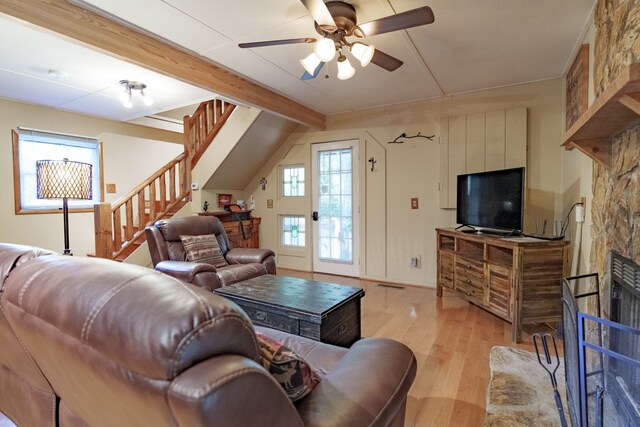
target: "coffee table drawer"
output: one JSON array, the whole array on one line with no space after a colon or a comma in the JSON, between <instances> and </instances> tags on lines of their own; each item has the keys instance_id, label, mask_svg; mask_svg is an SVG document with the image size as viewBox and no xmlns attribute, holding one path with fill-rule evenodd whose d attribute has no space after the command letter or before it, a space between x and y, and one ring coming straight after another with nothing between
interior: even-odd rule
<instances>
[{"instance_id":1,"label":"coffee table drawer","mask_svg":"<svg viewBox=\"0 0 640 427\"><path fill-rule=\"evenodd\" d=\"M297 335L299 335L299 323L298 319L292 318L285 315L275 313L265 310L258 309L244 305L236 301L249 317L254 324L268 327Z\"/></svg>"}]
</instances>

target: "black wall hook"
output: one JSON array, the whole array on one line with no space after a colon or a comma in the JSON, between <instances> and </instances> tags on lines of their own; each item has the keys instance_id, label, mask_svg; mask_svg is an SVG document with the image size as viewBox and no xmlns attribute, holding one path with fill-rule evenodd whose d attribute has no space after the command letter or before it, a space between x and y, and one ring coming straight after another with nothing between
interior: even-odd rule
<instances>
[{"instance_id":1,"label":"black wall hook","mask_svg":"<svg viewBox=\"0 0 640 427\"><path fill-rule=\"evenodd\" d=\"M377 161L373 158L375 157L371 157L368 161L370 164L371 162L371 169L372 173L374 170L374 166L376 162L377 164Z\"/></svg>"}]
</instances>

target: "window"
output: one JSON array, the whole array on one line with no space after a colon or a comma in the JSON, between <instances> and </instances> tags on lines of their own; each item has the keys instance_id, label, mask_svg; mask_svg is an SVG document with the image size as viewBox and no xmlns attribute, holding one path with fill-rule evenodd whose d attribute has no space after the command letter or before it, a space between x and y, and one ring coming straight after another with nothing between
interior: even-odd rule
<instances>
[{"instance_id":1,"label":"window","mask_svg":"<svg viewBox=\"0 0 640 427\"><path fill-rule=\"evenodd\" d=\"M305 218L302 216L281 216L281 242L282 246L288 247L301 248L305 247Z\"/></svg>"},{"instance_id":2,"label":"window","mask_svg":"<svg viewBox=\"0 0 640 427\"><path fill-rule=\"evenodd\" d=\"M13 131L14 173L15 213L58 212L62 204L61 200L37 199L36 166L36 160L60 160L67 158L72 161L88 163L92 165L92 200L68 200L69 209L73 211L93 209L93 205L101 202L101 150L97 139L19 128L17 132Z\"/></svg>"},{"instance_id":3,"label":"window","mask_svg":"<svg viewBox=\"0 0 640 427\"><path fill-rule=\"evenodd\" d=\"M298 165L294 166L282 166L282 184L283 182L282 193L283 197L300 197L305 195L305 190L304 167Z\"/></svg>"}]
</instances>

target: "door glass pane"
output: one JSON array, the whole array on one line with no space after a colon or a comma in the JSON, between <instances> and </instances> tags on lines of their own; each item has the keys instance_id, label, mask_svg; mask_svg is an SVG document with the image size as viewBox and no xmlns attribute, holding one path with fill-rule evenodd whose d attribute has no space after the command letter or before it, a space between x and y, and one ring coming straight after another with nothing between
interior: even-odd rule
<instances>
[{"instance_id":1,"label":"door glass pane","mask_svg":"<svg viewBox=\"0 0 640 427\"><path fill-rule=\"evenodd\" d=\"M347 263L353 263L352 219L353 215L352 190L352 149L343 149L322 151L318 152L318 163L319 225L319 246L318 251L320 259L325 261Z\"/></svg>"}]
</instances>

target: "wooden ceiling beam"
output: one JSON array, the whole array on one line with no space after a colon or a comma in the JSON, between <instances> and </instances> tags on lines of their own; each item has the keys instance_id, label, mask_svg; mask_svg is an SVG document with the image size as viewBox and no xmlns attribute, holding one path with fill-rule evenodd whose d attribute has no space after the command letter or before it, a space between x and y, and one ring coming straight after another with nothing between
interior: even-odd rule
<instances>
[{"instance_id":1,"label":"wooden ceiling beam","mask_svg":"<svg viewBox=\"0 0 640 427\"><path fill-rule=\"evenodd\" d=\"M235 100L278 115L307 126L322 130L326 129L326 116L299 103L222 68L205 58L117 21L64 0L1 0L0 5L0 12L69 38L122 60L130 62L145 68Z\"/></svg>"}]
</instances>

